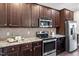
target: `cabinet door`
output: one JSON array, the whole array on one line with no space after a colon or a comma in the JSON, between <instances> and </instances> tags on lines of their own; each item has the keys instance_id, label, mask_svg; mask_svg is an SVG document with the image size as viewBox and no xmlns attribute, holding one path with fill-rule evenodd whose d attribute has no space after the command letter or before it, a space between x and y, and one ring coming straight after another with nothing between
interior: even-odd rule
<instances>
[{"instance_id":1,"label":"cabinet door","mask_svg":"<svg viewBox=\"0 0 79 59\"><path fill-rule=\"evenodd\" d=\"M38 23L39 15L39 5L33 4L32 5L32 27L38 27Z\"/></svg>"},{"instance_id":2,"label":"cabinet door","mask_svg":"<svg viewBox=\"0 0 79 59\"><path fill-rule=\"evenodd\" d=\"M55 26L58 27L59 27L60 23L60 18L59 14L60 16L59 11L56 11L55 16Z\"/></svg>"},{"instance_id":3,"label":"cabinet door","mask_svg":"<svg viewBox=\"0 0 79 59\"><path fill-rule=\"evenodd\" d=\"M8 16L9 22L9 26L21 26L21 19L22 13L21 15L22 11L22 7L21 4L17 3L19 4L13 3L9 4L8 5Z\"/></svg>"},{"instance_id":4,"label":"cabinet door","mask_svg":"<svg viewBox=\"0 0 79 59\"><path fill-rule=\"evenodd\" d=\"M57 48L56 49L57 55L65 51L65 38L63 37L59 38L57 40Z\"/></svg>"},{"instance_id":5,"label":"cabinet door","mask_svg":"<svg viewBox=\"0 0 79 59\"><path fill-rule=\"evenodd\" d=\"M39 6L40 10L39 11L39 17L42 18L44 17L44 11L43 6Z\"/></svg>"},{"instance_id":6,"label":"cabinet door","mask_svg":"<svg viewBox=\"0 0 79 59\"><path fill-rule=\"evenodd\" d=\"M40 41L38 42L33 42L33 56L41 56L42 54L42 42Z\"/></svg>"},{"instance_id":7,"label":"cabinet door","mask_svg":"<svg viewBox=\"0 0 79 59\"><path fill-rule=\"evenodd\" d=\"M55 27L55 10L52 9L52 26Z\"/></svg>"},{"instance_id":8,"label":"cabinet door","mask_svg":"<svg viewBox=\"0 0 79 59\"><path fill-rule=\"evenodd\" d=\"M41 46L40 45L38 46L34 46L33 51L33 55L36 56L41 56L42 54Z\"/></svg>"},{"instance_id":9,"label":"cabinet door","mask_svg":"<svg viewBox=\"0 0 79 59\"><path fill-rule=\"evenodd\" d=\"M14 52L10 52L5 55L7 56L19 56L18 52L16 51Z\"/></svg>"},{"instance_id":10,"label":"cabinet door","mask_svg":"<svg viewBox=\"0 0 79 59\"><path fill-rule=\"evenodd\" d=\"M25 49L21 50L21 54L19 55L24 56L32 56L32 49L30 48Z\"/></svg>"},{"instance_id":11,"label":"cabinet door","mask_svg":"<svg viewBox=\"0 0 79 59\"><path fill-rule=\"evenodd\" d=\"M44 7L43 6L44 14L44 18L46 18L51 19L51 16L52 12L51 14L52 10L50 8Z\"/></svg>"},{"instance_id":12,"label":"cabinet door","mask_svg":"<svg viewBox=\"0 0 79 59\"><path fill-rule=\"evenodd\" d=\"M53 27L59 27L60 23L60 16L58 15L60 15L59 12L60 11L54 10L52 8L52 15Z\"/></svg>"},{"instance_id":13,"label":"cabinet door","mask_svg":"<svg viewBox=\"0 0 79 59\"><path fill-rule=\"evenodd\" d=\"M65 17L66 21L69 20L73 20L73 12L68 10L65 10Z\"/></svg>"},{"instance_id":14,"label":"cabinet door","mask_svg":"<svg viewBox=\"0 0 79 59\"><path fill-rule=\"evenodd\" d=\"M22 26L27 27L31 27L31 4L27 4L29 3L25 4L26 3L23 4L22 5Z\"/></svg>"},{"instance_id":15,"label":"cabinet door","mask_svg":"<svg viewBox=\"0 0 79 59\"><path fill-rule=\"evenodd\" d=\"M7 4L5 3L0 3L0 26L7 26Z\"/></svg>"},{"instance_id":16,"label":"cabinet door","mask_svg":"<svg viewBox=\"0 0 79 59\"><path fill-rule=\"evenodd\" d=\"M24 43L26 44L22 44L20 50L21 48L20 52L20 56L32 56L32 43Z\"/></svg>"}]
</instances>

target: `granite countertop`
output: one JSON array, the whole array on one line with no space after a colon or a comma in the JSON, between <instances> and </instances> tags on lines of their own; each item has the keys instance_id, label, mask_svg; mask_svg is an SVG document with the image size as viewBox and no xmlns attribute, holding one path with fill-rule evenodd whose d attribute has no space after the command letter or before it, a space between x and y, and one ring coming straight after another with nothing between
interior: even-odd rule
<instances>
[{"instance_id":1,"label":"granite countertop","mask_svg":"<svg viewBox=\"0 0 79 59\"><path fill-rule=\"evenodd\" d=\"M57 34L53 36L48 36L52 38L57 38L64 37L66 36L64 35Z\"/></svg>"},{"instance_id":2,"label":"granite countertop","mask_svg":"<svg viewBox=\"0 0 79 59\"><path fill-rule=\"evenodd\" d=\"M43 40L35 37L32 38L25 38L24 40L17 42L10 43L5 40L6 41L0 41L0 48L1 48L9 46L16 45L20 44L33 42L37 41L41 41Z\"/></svg>"},{"instance_id":3,"label":"granite countertop","mask_svg":"<svg viewBox=\"0 0 79 59\"><path fill-rule=\"evenodd\" d=\"M5 40L4 41L0 41L0 48L6 47L9 46L16 45L20 44L33 42L37 41L41 41L44 40L36 37L31 37L33 38L25 38L25 39L18 42L16 42L10 43ZM65 35L61 35L57 34L57 35L47 37L50 38L56 38L65 37Z\"/></svg>"},{"instance_id":4,"label":"granite countertop","mask_svg":"<svg viewBox=\"0 0 79 59\"><path fill-rule=\"evenodd\" d=\"M51 35L47 37L49 38L42 38L44 39L53 38L51 39L58 38L65 37L65 35L55 34L57 35L52 35L54 36Z\"/></svg>"}]
</instances>

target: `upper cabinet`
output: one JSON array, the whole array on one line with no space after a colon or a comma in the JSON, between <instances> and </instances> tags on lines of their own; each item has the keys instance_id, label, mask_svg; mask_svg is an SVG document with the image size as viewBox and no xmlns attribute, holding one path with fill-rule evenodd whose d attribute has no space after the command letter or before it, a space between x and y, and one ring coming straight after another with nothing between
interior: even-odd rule
<instances>
[{"instance_id":1,"label":"upper cabinet","mask_svg":"<svg viewBox=\"0 0 79 59\"><path fill-rule=\"evenodd\" d=\"M52 9L52 18L53 24L52 22L53 26L54 27L59 27L60 25L60 12L57 10Z\"/></svg>"},{"instance_id":2,"label":"upper cabinet","mask_svg":"<svg viewBox=\"0 0 79 59\"><path fill-rule=\"evenodd\" d=\"M39 10L40 8L39 13L39 17L42 18L46 18L51 19L52 13L52 9L47 7L41 6L40 6Z\"/></svg>"},{"instance_id":3,"label":"upper cabinet","mask_svg":"<svg viewBox=\"0 0 79 59\"><path fill-rule=\"evenodd\" d=\"M3 26L12 27L27 27L27 28L31 27L35 28L33 27L39 27L38 24L39 24L38 20L41 18L43 18L52 19L52 23L53 27L56 27L65 26L63 25L59 22L63 22L65 19L65 21L69 20L73 20L73 12L69 10L65 9L62 9L61 11L51 8L37 4L33 3L0 3L0 28L1 26L5 27Z\"/></svg>"},{"instance_id":4,"label":"upper cabinet","mask_svg":"<svg viewBox=\"0 0 79 59\"><path fill-rule=\"evenodd\" d=\"M9 4L8 5L8 10L7 8L8 14L9 26L21 26L21 22L22 10L22 5L18 3L19 4L13 3Z\"/></svg>"},{"instance_id":5,"label":"upper cabinet","mask_svg":"<svg viewBox=\"0 0 79 59\"><path fill-rule=\"evenodd\" d=\"M39 14L39 8L40 6L36 4L32 4L31 7L32 5L32 18L31 23L32 21L31 25L32 23L32 27L38 27Z\"/></svg>"},{"instance_id":6,"label":"upper cabinet","mask_svg":"<svg viewBox=\"0 0 79 59\"><path fill-rule=\"evenodd\" d=\"M28 4L23 3L22 6L22 26L25 27L31 27L31 18L32 20L31 15L31 4L26 3Z\"/></svg>"},{"instance_id":7,"label":"upper cabinet","mask_svg":"<svg viewBox=\"0 0 79 59\"><path fill-rule=\"evenodd\" d=\"M62 20L62 16L65 21L72 20L73 20L73 14L74 16L73 11L71 11L67 9L63 9L60 11L61 17Z\"/></svg>"},{"instance_id":8,"label":"upper cabinet","mask_svg":"<svg viewBox=\"0 0 79 59\"><path fill-rule=\"evenodd\" d=\"M7 26L7 4L3 3L0 3L0 26Z\"/></svg>"},{"instance_id":9,"label":"upper cabinet","mask_svg":"<svg viewBox=\"0 0 79 59\"><path fill-rule=\"evenodd\" d=\"M71 20L69 21L73 21L73 16L74 18L73 14L74 16L74 12L67 9L63 9L61 10L60 11L60 24L59 33L61 34L65 34L65 23L64 25L65 21Z\"/></svg>"},{"instance_id":10,"label":"upper cabinet","mask_svg":"<svg viewBox=\"0 0 79 59\"><path fill-rule=\"evenodd\" d=\"M42 18L44 17L44 11L43 6L39 6L39 17Z\"/></svg>"},{"instance_id":11,"label":"upper cabinet","mask_svg":"<svg viewBox=\"0 0 79 59\"><path fill-rule=\"evenodd\" d=\"M52 9L45 7L43 7L44 13L44 17L49 18L47 19L51 19L52 11Z\"/></svg>"}]
</instances>

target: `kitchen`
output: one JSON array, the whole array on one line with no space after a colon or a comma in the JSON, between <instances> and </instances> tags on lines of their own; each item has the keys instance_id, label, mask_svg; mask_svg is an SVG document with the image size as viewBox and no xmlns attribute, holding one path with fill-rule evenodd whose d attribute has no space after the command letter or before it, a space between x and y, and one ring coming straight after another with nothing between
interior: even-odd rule
<instances>
[{"instance_id":1,"label":"kitchen","mask_svg":"<svg viewBox=\"0 0 79 59\"><path fill-rule=\"evenodd\" d=\"M75 32L76 27L73 27L77 25L72 26L74 25L73 24L77 23L74 20L74 16L75 18L74 13L75 15L74 11L70 10L71 9L64 8L60 10L56 9L53 7L47 6L40 3L0 3L0 55L3 56L58 56L63 55L67 53L67 54L71 54L74 52L72 51L76 52L73 50L77 50L77 36ZM74 43L74 40L73 42L73 46L74 44L73 48L71 45L72 43L72 39L75 39L76 43ZM67 41L71 38L70 37L66 35L70 34L72 38L70 43L70 41ZM72 24L71 31L68 30L70 30L70 28L68 24ZM70 32L68 33L64 31L69 31ZM65 27L65 23L66 21L66 25ZM51 4L50 2L49 5ZM72 53L70 53L71 51ZM52 4L53 6L53 3Z\"/></svg>"}]
</instances>

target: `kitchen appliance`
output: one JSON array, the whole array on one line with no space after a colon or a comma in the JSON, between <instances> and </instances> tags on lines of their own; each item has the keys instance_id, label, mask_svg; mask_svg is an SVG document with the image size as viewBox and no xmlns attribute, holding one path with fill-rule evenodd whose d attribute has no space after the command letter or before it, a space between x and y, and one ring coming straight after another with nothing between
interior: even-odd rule
<instances>
[{"instance_id":1,"label":"kitchen appliance","mask_svg":"<svg viewBox=\"0 0 79 59\"><path fill-rule=\"evenodd\" d=\"M49 38L48 33L49 32L46 32L42 31L44 32L40 31L42 32L37 32L36 35L38 37L42 39L43 39L43 56L56 56L56 39L54 38Z\"/></svg>"},{"instance_id":2,"label":"kitchen appliance","mask_svg":"<svg viewBox=\"0 0 79 59\"><path fill-rule=\"evenodd\" d=\"M48 27L52 27L52 19L41 19L43 18L39 19L39 27L45 27L43 28Z\"/></svg>"},{"instance_id":3,"label":"kitchen appliance","mask_svg":"<svg viewBox=\"0 0 79 59\"><path fill-rule=\"evenodd\" d=\"M47 40L43 40L43 55L46 56L56 56L56 40L58 39L52 39L48 38Z\"/></svg>"},{"instance_id":4,"label":"kitchen appliance","mask_svg":"<svg viewBox=\"0 0 79 59\"><path fill-rule=\"evenodd\" d=\"M36 33L36 37L43 38L48 38L48 32L46 31L39 31L37 32Z\"/></svg>"},{"instance_id":5,"label":"kitchen appliance","mask_svg":"<svg viewBox=\"0 0 79 59\"><path fill-rule=\"evenodd\" d=\"M77 40L76 27L76 22L74 21L66 21L65 24L65 29L66 41L66 51L71 52L77 49Z\"/></svg>"}]
</instances>

